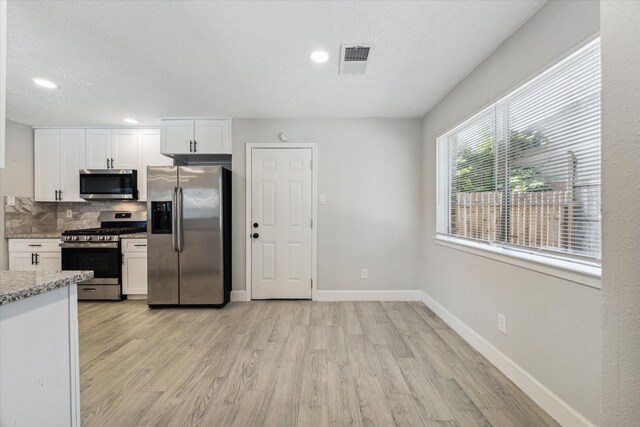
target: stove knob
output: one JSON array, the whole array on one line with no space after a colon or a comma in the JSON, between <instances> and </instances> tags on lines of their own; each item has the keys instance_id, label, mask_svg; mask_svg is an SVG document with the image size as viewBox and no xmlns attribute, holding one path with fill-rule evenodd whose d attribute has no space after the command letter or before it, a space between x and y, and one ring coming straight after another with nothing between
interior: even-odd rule
<instances>
[{"instance_id":1,"label":"stove knob","mask_svg":"<svg viewBox=\"0 0 640 427\"><path fill-rule=\"evenodd\" d=\"M92 240L92 237L90 236L85 236L85 238L84 239L88 241L88 240Z\"/></svg>"},{"instance_id":2,"label":"stove knob","mask_svg":"<svg viewBox=\"0 0 640 427\"><path fill-rule=\"evenodd\" d=\"M106 239L105 238L104 236L100 236L99 239L100 240L102 241Z\"/></svg>"},{"instance_id":3,"label":"stove knob","mask_svg":"<svg viewBox=\"0 0 640 427\"><path fill-rule=\"evenodd\" d=\"M79 239L78 236L72 236L72 240L77 241Z\"/></svg>"},{"instance_id":4,"label":"stove knob","mask_svg":"<svg viewBox=\"0 0 640 427\"><path fill-rule=\"evenodd\" d=\"M112 240L112 236L108 236L104 239L108 240Z\"/></svg>"}]
</instances>

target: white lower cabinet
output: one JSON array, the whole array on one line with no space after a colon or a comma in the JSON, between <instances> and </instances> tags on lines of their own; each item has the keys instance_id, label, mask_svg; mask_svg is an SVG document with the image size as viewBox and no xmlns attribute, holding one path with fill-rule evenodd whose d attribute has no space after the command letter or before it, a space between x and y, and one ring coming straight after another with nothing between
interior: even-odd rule
<instances>
[{"instance_id":1,"label":"white lower cabinet","mask_svg":"<svg viewBox=\"0 0 640 427\"><path fill-rule=\"evenodd\" d=\"M123 239L122 244L123 261L122 278L123 294L130 296L146 296L147 292L147 239Z\"/></svg>"},{"instance_id":2,"label":"white lower cabinet","mask_svg":"<svg viewBox=\"0 0 640 427\"><path fill-rule=\"evenodd\" d=\"M60 239L9 239L9 271L57 271L61 270L61 251L59 245Z\"/></svg>"}]
</instances>

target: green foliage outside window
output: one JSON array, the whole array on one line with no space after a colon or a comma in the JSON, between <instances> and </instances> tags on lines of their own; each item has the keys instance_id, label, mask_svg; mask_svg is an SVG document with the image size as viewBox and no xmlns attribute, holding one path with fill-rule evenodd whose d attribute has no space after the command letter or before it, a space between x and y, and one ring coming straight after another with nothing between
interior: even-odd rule
<instances>
[{"instance_id":1,"label":"green foliage outside window","mask_svg":"<svg viewBox=\"0 0 640 427\"><path fill-rule=\"evenodd\" d=\"M493 136L488 136L482 141L473 147L464 147L459 150L456 162L456 179L455 184L456 192L487 192L503 190L496 173L495 145ZM548 191L552 189L548 186L547 178L534 166L511 166L509 172L509 183L511 191L531 192ZM511 161L520 157L528 150L547 144L548 140L540 131L525 131L523 132L512 132L510 140L510 156Z\"/></svg>"}]
</instances>

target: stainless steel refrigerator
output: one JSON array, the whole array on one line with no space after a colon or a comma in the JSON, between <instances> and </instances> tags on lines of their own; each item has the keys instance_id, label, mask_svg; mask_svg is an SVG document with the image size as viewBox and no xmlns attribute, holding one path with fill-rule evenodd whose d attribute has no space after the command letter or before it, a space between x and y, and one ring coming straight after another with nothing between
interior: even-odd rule
<instances>
[{"instance_id":1,"label":"stainless steel refrigerator","mask_svg":"<svg viewBox=\"0 0 640 427\"><path fill-rule=\"evenodd\" d=\"M148 303L150 307L184 305L224 306L230 299L231 279L231 171L221 166L168 166L164 167L148 167L147 177L148 237Z\"/></svg>"}]
</instances>

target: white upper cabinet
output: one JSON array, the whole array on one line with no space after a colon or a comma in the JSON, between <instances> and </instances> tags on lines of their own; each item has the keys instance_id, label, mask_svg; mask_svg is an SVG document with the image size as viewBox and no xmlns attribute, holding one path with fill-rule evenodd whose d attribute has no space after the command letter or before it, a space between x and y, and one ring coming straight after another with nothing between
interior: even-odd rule
<instances>
[{"instance_id":1,"label":"white upper cabinet","mask_svg":"<svg viewBox=\"0 0 640 427\"><path fill-rule=\"evenodd\" d=\"M87 129L86 140L86 165L87 169L137 169L139 157L138 148L137 129Z\"/></svg>"},{"instance_id":2,"label":"white upper cabinet","mask_svg":"<svg viewBox=\"0 0 640 427\"><path fill-rule=\"evenodd\" d=\"M146 192L147 170L148 166L172 166L174 161L170 158L161 154L160 129L138 129L138 146L140 162L140 166L138 172L139 201L146 201L147 191Z\"/></svg>"},{"instance_id":3,"label":"white upper cabinet","mask_svg":"<svg viewBox=\"0 0 640 427\"><path fill-rule=\"evenodd\" d=\"M188 154L193 151L194 128L194 120L162 120L161 125L161 136L162 140L161 145L163 154Z\"/></svg>"},{"instance_id":4,"label":"white upper cabinet","mask_svg":"<svg viewBox=\"0 0 640 427\"><path fill-rule=\"evenodd\" d=\"M79 170L84 168L85 154L85 129L36 129L35 134L35 145L34 192L36 201L82 201L79 196Z\"/></svg>"},{"instance_id":5,"label":"white upper cabinet","mask_svg":"<svg viewBox=\"0 0 640 427\"><path fill-rule=\"evenodd\" d=\"M60 200L65 201L85 201L80 198L79 177L79 170L85 168L85 129L61 129L60 134Z\"/></svg>"},{"instance_id":6,"label":"white upper cabinet","mask_svg":"<svg viewBox=\"0 0 640 427\"><path fill-rule=\"evenodd\" d=\"M110 168L111 140L111 129L86 129L86 169L106 169Z\"/></svg>"},{"instance_id":7,"label":"white upper cabinet","mask_svg":"<svg viewBox=\"0 0 640 427\"><path fill-rule=\"evenodd\" d=\"M188 120L164 119L161 125L161 141L162 153L168 155L188 155L211 154L231 154L231 120L227 119L198 119Z\"/></svg>"},{"instance_id":8,"label":"white upper cabinet","mask_svg":"<svg viewBox=\"0 0 640 427\"><path fill-rule=\"evenodd\" d=\"M230 124L230 120L195 120L194 127L195 127L194 136L194 150L196 154L231 154Z\"/></svg>"},{"instance_id":9,"label":"white upper cabinet","mask_svg":"<svg viewBox=\"0 0 640 427\"><path fill-rule=\"evenodd\" d=\"M138 129L114 129L112 132L110 151L107 157L111 159L110 166L111 169L138 169L139 165L138 138Z\"/></svg>"},{"instance_id":10,"label":"white upper cabinet","mask_svg":"<svg viewBox=\"0 0 640 427\"><path fill-rule=\"evenodd\" d=\"M60 189L60 129L35 129L34 150L34 190L35 200L44 202L57 201Z\"/></svg>"}]
</instances>

